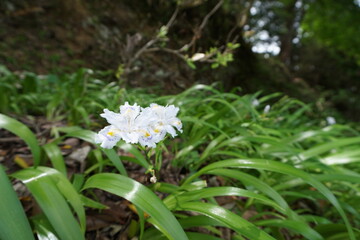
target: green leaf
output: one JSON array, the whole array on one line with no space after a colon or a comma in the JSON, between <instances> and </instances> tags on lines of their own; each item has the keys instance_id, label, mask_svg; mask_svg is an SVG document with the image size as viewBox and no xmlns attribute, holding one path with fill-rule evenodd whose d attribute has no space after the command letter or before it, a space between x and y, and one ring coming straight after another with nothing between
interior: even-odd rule
<instances>
[{"instance_id":1,"label":"green leaf","mask_svg":"<svg viewBox=\"0 0 360 240\"><path fill-rule=\"evenodd\" d=\"M59 239L55 234L54 235L55 231L51 226L51 225L44 215L39 215L31 218L32 225L34 226L34 230L39 240L59 240Z\"/></svg>"},{"instance_id":2,"label":"green leaf","mask_svg":"<svg viewBox=\"0 0 360 240\"><path fill-rule=\"evenodd\" d=\"M264 182L248 174L234 170L228 169L221 169L223 168L212 170L206 173L211 174L219 176L225 176L227 177L236 179L242 182L246 185L249 185L254 187L270 197L271 198L282 208L280 209L284 209L287 215L292 218L295 217L296 214L293 213L285 200L280 194L267 184Z\"/></svg>"},{"instance_id":3,"label":"green leaf","mask_svg":"<svg viewBox=\"0 0 360 240\"><path fill-rule=\"evenodd\" d=\"M43 150L44 148L45 152L49 158L53 166L53 167L66 176L67 176L67 174L65 162L61 152L56 142L53 142L43 145Z\"/></svg>"},{"instance_id":4,"label":"green leaf","mask_svg":"<svg viewBox=\"0 0 360 240\"><path fill-rule=\"evenodd\" d=\"M277 210L284 213L286 211L273 201L263 196L247 190L234 187L212 187L208 188L181 193L168 196L164 201L164 202L170 209L174 208L178 204L185 202L193 201L212 197L221 196L236 196L252 198L259 200L263 203L273 207Z\"/></svg>"},{"instance_id":5,"label":"green leaf","mask_svg":"<svg viewBox=\"0 0 360 240\"><path fill-rule=\"evenodd\" d=\"M346 234L347 232L346 226L342 224L338 224L331 223L327 224L321 224L315 227L315 230L322 234L327 240L330 239L334 240L336 239L338 240L347 238ZM359 239L360 236L360 232L358 228L356 234L356 235ZM340 235L343 237L334 237L337 236Z\"/></svg>"},{"instance_id":6,"label":"green leaf","mask_svg":"<svg viewBox=\"0 0 360 240\"><path fill-rule=\"evenodd\" d=\"M34 197L58 235L60 239L70 239L79 240L84 239L83 232L85 228L85 216L80 197L73 188L70 182L68 182L64 175L53 169L42 167L36 168L38 169L28 168L14 173L13 176L23 181ZM83 227L83 231L81 229L73 215L68 205L66 199L73 206L79 217L81 224Z\"/></svg>"},{"instance_id":7,"label":"green leaf","mask_svg":"<svg viewBox=\"0 0 360 240\"><path fill-rule=\"evenodd\" d=\"M84 205L84 206L92 208L101 209L108 209L109 207L93 200L89 198L82 195L80 196L82 201Z\"/></svg>"},{"instance_id":8,"label":"green leaf","mask_svg":"<svg viewBox=\"0 0 360 240\"><path fill-rule=\"evenodd\" d=\"M318 156L326 152L343 146L360 143L360 137L352 137L354 138L350 138L338 139L335 141L322 144L309 149L301 153L299 156L301 160L305 160L310 158L313 157Z\"/></svg>"},{"instance_id":9,"label":"green leaf","mask_svg":"<svg viewBox=\"0 0 360 240\"><path fill-rule=\"evenodd\" d=\"M147 169L151 166L150 165L145 158L141 152L136 148L132 145L130 144L124 143L119 146L119 147L125 151L130 153L134 155L136 163L142 166L146 169Z\"/></svg>"},{"instance_id":10,"label":"green leaf","mask_svg":"<svg viewBox=\"0 0 360 240\"><path fill-rule=\"evenodd\" d=\"M320 159L321 162L327 165L335 165L346 164L356 162L360 162L360 151L359 149L347 150L347 148L344 152L336 153L326 157Z\"/></svg>"},{"instance_id":11,"label":"green leaf","mask_svg":"<svg viewBox=\"0 0 360 240\"><path fill-rule=\"evenodd\" d=\"M226 209L213 204L200 202L185 202L187 203L182 203L178 206L177 210L189 211L193 211L209 216L222 223L230 228L234 230L238 233L243 235L250 239L267 240L275 240L265 232L259 229L255 226L241 217Z\"/></svg>"},{"instance_id":12,"label":"green leaf","mask_svg":"<svg viewBox=\"0 0 360 240\"><path fill-rule=\"evenodd\" d=\"M186 232L186 234L189 239L190 240L220 240L222 239L211 235L201 233L193 232ZM152 235L145 235L145 238L143 239L150 240L167 240L169 239L160 234L155 233Z\"/></svg>"},{"instance_id":13,"label":"green leaf","mask_svg":"<svg viewBox=\"0 0 360 240\"><path fill-rule=\"evenodd\" d=\"M110 160L116 168L122 175L127 176L127 172L120 158L114 149L102 149L102 150Z\"/></svg>"},{"instance_id":14,"label":"green leaf","mask_svg":"<svg viewBox=\"0 0 360 240\"><path fill-rule=\"evenodd\" d=\"M191 59L186 59L186 62L191 69L195 70L196 69L196 65L194 63Z\"/></svg>"},{"instance_id":15,"label":"green leaf","mask_svg":"<svg viewBox=\"0 0 360 240\"><path fill-rule=\"evenodd\" d=\"M85 184L83 189L94 188L98 188L104 190L122 197L133 203L142 210L151 216L154 222L154 225L170 239L182 240L183 239L188 239L180 225L174 216L166 207L160 199L149 189L136 181L122 175L107 173L100 173L102 174L97 174L89 178Z\"/></svg>"},{"instance_id":16,"label":"green leaf","mask_svg":"<svg viewBox=\"0 0 360 240\"><path fill-rule=\"evenodd\" d=\"M206 234L193 232L186 232L187 236L188 236L189 240L221 240L221 238L220 238Z\"/></svg>"},{"instance_id":17,"label":"green leaf","mask_svg":"<svg viewBox=\"0 0 360 240\"><path fill-rule=\"evenodd\" d=\"M304 223L292 220L276 219L270 219L268 220L257 221L255 225L264 226L272 226L289 229L299 234L300 234L310 240L320 240L324 239L319 233L314 230Z\"/></svg>"},{"instance_id":18,"label":"green leaf","mask_svg":"<svg viewBox=\"0 0 360 240\"><path fill-rule=\"evenodd\" d=\"M24 211L22 206L8 178L2 166L0 164L0 187L1 191L0 212L0 239L5 240L10 240L14 239L19 240L30 240L34 239L31 228Z\"/></svg>"},{"instance_id":19,"label":"green leaf","mask_svg":"<svg viewBox=\"0 0 360 240\"><path fill-rule=\"evenodd\" d=\"M90 143L95 144L95 139L96 133L89 130L85 130L78 127L62 127L64 128L59 128L59 132L60 131L67 133L66 136L70 137L74 137L79 138L85 141Z\"/></svg>"},{"instance_id":20,"label":"green leaf","mask_svg":"<svg viewBox=\"0 0 360 240\"><path fill-rule=\"evenodd\" d=\"M14 119L2 114L0 114L0 128L3 128L13 133L25 141L28 146L29 146L32 153L34 162L34 166L38 166L40 163L41 154L41 150L39 146L39 144L35 136L27 126L20 122Z\"/></svg>"},{"instance_id":21,"label":"green leaf","mask_svg":"<svg viewBox=\"0 0 360 240\"><path fill-rule=\"evenodd\" d=\"M96 133L89 130L85 130L80 128L61 128L60 131L66 132L68 137L69 136L79 138L90 143L95 144L95 139ZM100 148L107 156L119 172L127 177L127 173L119 157L114 149L108 149Z\"/></svg>"},{"instance_id":22,"label":"green leaf","mask_svg":"<svg viewBox=\"0 0 360 240\"><path fill-rule=\"evenodd\" d=\"M210 226L220 226L224 227L225 226L223 223L216 220L210 217L203 215L199 215L195 216L190 216L185 218L179 219L179 222L184 229L191 228L191 227Z\"/></svg>"},{"instance_id":23,"label":"green leaf","mask_svg":"<svg viewBox=\"0 0 360 240\"><path fill-rule=\"evenodd\" d=\"M336 198L331 191L327 188L320 182L310 175L305 172L286 164L274 161L262 159L231 159L217 162L209 165L203 168L193 175L186 180L183 184L186 184L194 179L199 176L209 171L218 169L223 168L231 167L240 168L249 168L262 169L281 173L302 178L306 182L316 188L327 198L338 211L340 215L343 219L348 230L349 237L351 240L355 240L355 236L351 226L347 217L344 211Z\"/></svg>"}]
</instances>

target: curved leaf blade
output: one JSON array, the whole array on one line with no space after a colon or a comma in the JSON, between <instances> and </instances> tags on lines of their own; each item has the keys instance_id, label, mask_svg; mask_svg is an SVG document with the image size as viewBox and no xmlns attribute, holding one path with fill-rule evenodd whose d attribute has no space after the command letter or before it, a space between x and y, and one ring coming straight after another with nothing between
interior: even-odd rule
<instances>
[{"instance_id":1,"label":"curved leaf blade","mask_svg":"<svg viewBox=\"0 0 360 240\"><path fill-rule=\"evenodd\" d=\"M10 182L6 175L6 174L1 165L0 166L0 187L2 195L0 203L0 216L1 214L0 223L0 239L7 240L15 239L20 240L32 240L34 239L31 228L24 211L22 206L15 192L12 187Z\"/></svg>"},{"instance_id":2,"label":"curved leaf blade","mask_svg":"<svg viewBox=\"0 0 360 240\"><path fill-rule=\"evenodd\" d=\"M194 211L211 217L220 222L239 233L251 239L266 240L274 240L274 238L269 235L252 224L239 216L226 209L213 204L200 202L187 202L180 204L178 209L186 211Z\"/></svg>"},{"instance_id":3,"label":"curved leaf blade","mask_svg":"<svg viewBox=\"0 0 360 240\"><path fill-rule=\"evenodd\" d=\"M32 153L34 162L34 166L38 166L40 164L41 152L38 141L33 133L27 126L20 122L12 118L2 114L0 114L0 128L3 128L11 132L19 137L25 141L28 146L29 146Z\"/></svg>"},{"instance_id":4,"label":"curved leaf blade","mask_svg":"<svg viewBox=\"0 0 360 240\"><path fill-rule=\"evenodd\" d=\"M120 196L130 201L142 210L151 216L155 226L158 228L170 239L182 240L188 239L185 233L179 223L171 212L166 207L163 203L150 189L130 178L121 175L109 173L102 173L90 177L85 184L83 189L94 188L98 188Z\"/></svg>"},{"instance_id":5,"label":"curved leaf blade","mask_svg":"<svg viewBox=\"0 0 360 240\"><path fill-rule=\"evenodd\" d=\"M343 220L348 230L349 238L352 240L356 240L354 232L346 215L344 211L336 198L332 192L320 182L310 175L305 172L283 163L270 160L262 159L231 159L229 160L225 160L211 164L203 168L199 171L187 179L184 183L185 184L191 181L202 174L214 170L222 168L251 168L262 169L298 177L302 179L306 182L314 187L325 196L332 205L336 208Z\"/></svg>"},{"instance_id":6,"label":"curved leaf blade","mask_svg":"<svg viewBox=\"0 0 360 240\"><path fill-rule=\"evenodd\" d=\"M220 196L237 196L257 199L261 202L272 207L281 212L285 213L285 210L276 203L268 198L256 193L247 190L234 187L212 187L208 188L202 189L183 193L184 194L174 196L170 195L164 202L170 209L175 207L178 202L182 203L183 202L187 202L199 200L205 198Z\"/></svg>"},{"instance_id":7,"label":"curved leaf blade","mask_svg":"<svg viewBox=\"0 0 360 240\"><path fill-rule=\"evenodd\" d=\"M95 140L96 133L89 130L87 130L79 128L61 128L60 130L67 133L66 136L74 137L79 138L83 140L92 144L96 145ZM106 155L116 168L121 174L127 176L127 173L125 168L121 160L114 149L107 149L101 148L101 149Z\"/></svg>"},{"instance_id":8,"label":"curved leaf blade","mask_svg":"<svg viewBox=\"0 0 360 240\"><path fill-rule=\"evenodd\" d=\"M60 172L65 176L67 176L67 173L64 159L60 150L56 143L57 142L53 142L43 145L43 149L44 149L54 168L58 170Z\"/></svg>"},{"instance_id":9,"label":"curved leaf blade","mask_svg":"<svg viewBox=\"0 0 360 240\"><path fill-rule=\"evenodd\" d=\"M275 219L271 219L269 220L265 220L256 222L256 225L265 226L272 226L289 229L299 234L300 234L310 240L323 240L324 238L317 232L308 226L303 223L292 220L287 220L281 219L283 220Z\"/></svg>"},{"instance_id":10,"label":"curved leaf blade","mask_svg":"<svg viewBox=\"0 0 360 240\"><path fill-rule=\"evenodd\" d=\"M19 179L24 182L27 187L33 195L39 205L48 219L52 226L55 230L60 239L71 240L79 240L84 239L84 237L80 227L73 215L63 195L54 181L49 175L52 175L38 169L29 168L17 172L13 174L14 177ZM57 173L61 176L64 176L60 173Z\"/></svg>"}]
</instances>

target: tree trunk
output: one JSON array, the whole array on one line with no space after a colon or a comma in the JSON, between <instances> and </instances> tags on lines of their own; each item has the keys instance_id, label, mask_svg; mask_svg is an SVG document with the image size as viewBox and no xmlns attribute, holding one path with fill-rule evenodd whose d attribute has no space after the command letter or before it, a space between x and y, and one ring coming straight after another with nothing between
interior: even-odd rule
<instances>
[{"instance_id":1,"label":"tree trunk","mask_svg":"<svg viewBox=\"0 0 360 240\"><path fill-rule=\"evenodd\" d=\"M295 22L296 20L296 4L297 0L294 0L285 6L285 13L286 15L284 19L285 21L285 26L286 32L282 35L280 35L280 43L281 43L280 47L281 47L279 56L281 61L287 66L291 66L292 48L292 41L296 36Z\"/></svg>"}]
</instances>

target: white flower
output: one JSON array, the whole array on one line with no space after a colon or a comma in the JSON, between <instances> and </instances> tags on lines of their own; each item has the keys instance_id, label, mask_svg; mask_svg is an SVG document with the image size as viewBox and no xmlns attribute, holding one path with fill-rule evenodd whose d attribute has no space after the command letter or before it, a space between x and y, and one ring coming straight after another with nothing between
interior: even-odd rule
<instances>
[{"instance_id":1,"label":"white flower","mask_svg":"<svg viewBox=\"0 0 360 240\"><path fill-rule=\"evenodd\" d=\"M260 104L259 100L255 98L252 102L252 104L251 102L252 106L256 107L260 105Z\"/></svg>"},{"instance_id":2,"label":"white flower","mask_svg":"<svg viewBox=\"0 0 360 240\"><path fill-rule=\"evenodd\" d=\"M326 120L329 126L330 125L336 124L336 119L334 117L330 116L329 115L326 119Z\"/></svg>"},{"instance_id":3,"label":"white flower","mask_svg":"<svg viewBox=\"0 0 360 240\"><path fill-rule=\"evenodd\" d=\"M271 107L270 105L266 105L264 109L264 114L270 113L268 112L270 111Z\"/></svg>"},{"instance_id":4,"label":"white flower","mask_svg":"<svg viewBox=\"0 0 360 240\"><path fill-rule=\"evenodd\" d=\"M108 121L108 123L114 126L118 129L119 129L119 133L121 137L125 142L130 143L136 143L138 142L139 134L137 131L138 128L136 120L140 112L140 107L136 105L138 104L130 105L126 101L125 105L121 106L120 107L120 113L115 113L106 109L104 109L104 113L100 115Z\"/></svg>"},{"instance_id":5,"label":"white flower","mask_svg":"<svg viewBox=\"0 0 360 240\"><path fill-rule=\"evenodd\" d=\"M153 103L154 104L150 104L150 108L147 109L149 109L156 115L157 119L157 124L153 127L156 127L154 131L158 131L162 133L164 136L167 132L168 133L173 137L177 136L174 126L178 131L182 132L182 124L181 122L176 116L179 110L180 109L172 105L166 107L158 105Z\"/></svg>"},{"instance_id":6,"label":"white flower","mask_svg":"<svg viewBox=\"0 0 360 240\"><path fill-rule=\"evenodd\" d=\"M172 105L166 107L155 104L151 104L150 107L142 108L135 103L134 105L129 105L127 101L124 105L120 106L120 113L116 113L104 108L104 113L100 114L103 118L105 118L110 125L99 132L96 137L96 143L101 143L101 146L105 148L112 148L121 139L128 143L134 144L138 143L145 147L155 148L157 143L164 139L168 132L173 137L177 135L175 128L182 133L182 123L176 116L179 110L180 109Z\"/></svg>"}]
</instances>

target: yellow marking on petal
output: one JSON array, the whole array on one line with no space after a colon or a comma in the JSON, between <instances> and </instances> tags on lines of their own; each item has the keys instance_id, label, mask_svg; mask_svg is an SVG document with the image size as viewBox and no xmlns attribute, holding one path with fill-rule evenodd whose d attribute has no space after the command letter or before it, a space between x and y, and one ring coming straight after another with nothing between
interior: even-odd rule
<instances>
[{"instance_id":1,"label":"yellow marking on petal","mask_svg":"<svg viewBox=\"0 0 360 240\"><path fill-rule=\"evenodd\" d=\"M161 131L159 129L155 129L154 131L155 133L159 133Z\"/></svg>"},{"instance_id":2,"label":"yellow marking on petal","mask_svg":"<svg viewBox=\"0 0 360 240\"><path fill-rule=\"evenodd\" d=\"M145 132L145 137L150 137L151 136L149 132Z\"/></svg>"},{"instance_id":3,"label":"yellow marking on petal","mask_svg":"<svg viewBox=\"0 0 360 240\"><path fill-rule=\"evenodd\" d=\"M116 134L112 131L109 131L107 134L111 136L114 136Z\"/></svg>"}]
</instances>

